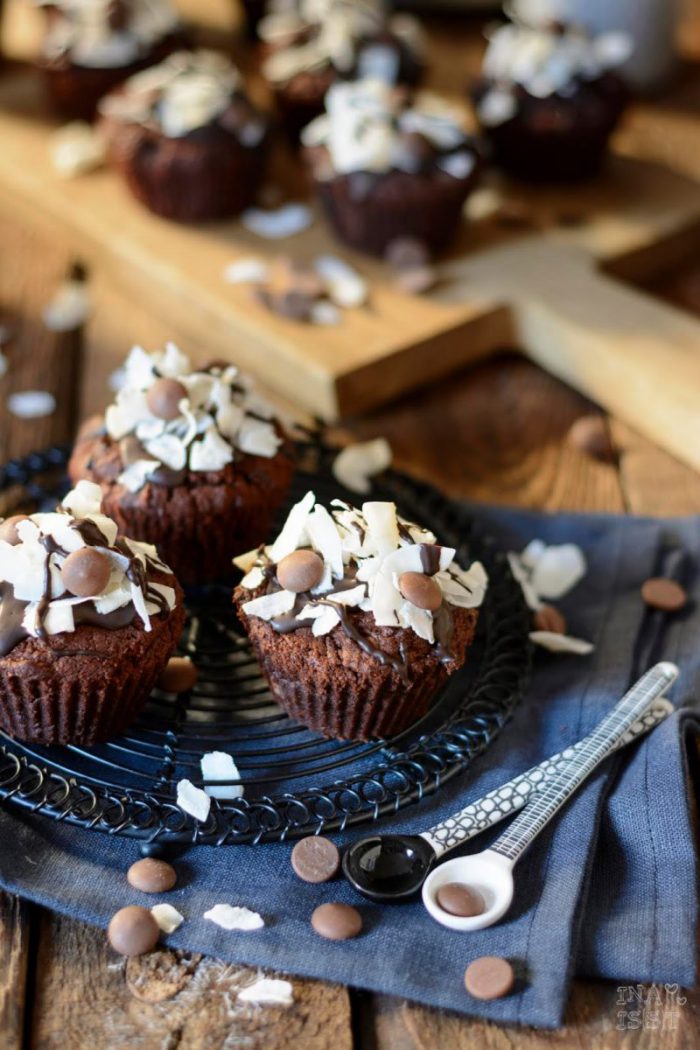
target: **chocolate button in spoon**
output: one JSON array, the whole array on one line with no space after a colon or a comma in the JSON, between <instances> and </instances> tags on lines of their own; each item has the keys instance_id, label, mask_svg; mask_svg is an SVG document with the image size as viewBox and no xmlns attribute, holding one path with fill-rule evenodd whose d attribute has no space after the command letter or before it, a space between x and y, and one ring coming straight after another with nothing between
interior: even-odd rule
<instances>
[{"instance_id":1,"label":"chocolate button in spoon","mask_svg":"<svg viewBox=\"0 0 700 1050\"><path fill-rule=\"evenodd\" d=\"M436 901L443 910L453 915L467 917L479 915L485 910L485 904L483 899L477 891L463 884L454 882L441 885L436 894Z\"/></svg>"}]
</instances>

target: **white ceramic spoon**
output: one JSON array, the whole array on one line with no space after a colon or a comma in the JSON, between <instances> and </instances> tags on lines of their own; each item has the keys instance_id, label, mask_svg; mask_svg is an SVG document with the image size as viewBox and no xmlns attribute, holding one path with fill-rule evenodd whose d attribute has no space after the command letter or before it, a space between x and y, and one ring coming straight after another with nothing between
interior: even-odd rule
<instances>
[{"instance_id":1,"label":"white ceramic spoon","mask_svg":"<svg viewBox=\"0 0 700 1050\"><path fill-rule=\"evenodd\" d=\"M493 925L503 916L512 903L514 892L513 868L525 851L573 793L618 745L620 740L647 709L671 685L678 675L678 668L672 663L662 662L647 671L581 744L575 754L527 804L506 830L489 849L477 854L452 859L437 867L425 880L422 890L423 903L432 917L445 926L460 931L478 930ZM466 917L453 915L439 907L436 897L440 887L449 883L459 883L475 891L484 900L485 910L478 915Z\"/></svg>"}]
</instances>

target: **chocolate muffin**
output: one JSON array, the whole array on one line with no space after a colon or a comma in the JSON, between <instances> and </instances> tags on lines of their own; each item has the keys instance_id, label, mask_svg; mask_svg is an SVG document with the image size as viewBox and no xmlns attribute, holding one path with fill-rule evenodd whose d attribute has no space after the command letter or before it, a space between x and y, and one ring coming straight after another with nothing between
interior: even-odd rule
<instances>
[{"instance_id":1,"label":"chocolate muffin","mask_svg":"<svg viewBox=\"0 0 700 1050\"><path fill-rule=\"evenodd\" d=\"M231 558L267 535L274 515L287 494L294 468L290 444L270 408L232 364L219 363L193 370L187 357L170 343L163 351L148 353L135 346L126 363L124 384L103 418L89 420L79 433L68 469L73 482L83 477L101 486L103 511L115 520L124 532L155 545L182 582L193 584L212 582L232 576Z\"/></svg>"},{"instance_id":2,"label":"chocolate muffin","mask_svg":"<svg viewBox=\"0 0 700 1050\"><path fill-rule=\"evenodd\" d=\"M276 541L235 560L246 574L234 593L234 602L274 696L291 716L324 736L363 741L403 731L428 711L439 688L465 661L487 585L486 573L479 562L465 571L454 562L455 550L439 545L433 534L399 517L392 502L366 502L360 510L334 500L330 512L316 502L312 492L292 509Z\"/></svg>"},{"instance_id":3,"label":"chocolate muffin","mask_svg":"<svg viewBox=\"0 0 700 1050\"><path fill-rule=\"evenodd\" d=\"M37 3L46 13L46 29L38 64L44 76L50 101L61 115L75 119L90 120L94 117L99 99L126 78L165 58L173 51L186 45L186 35L169 0L41 0Z\"/></svg>"},{"instance_id":4,"label":"chocolate muffin","mask_svg":"<svg viewBox=\"0 0 700 1050\"><path fill-rule=\"evenodd\" d=\"M134 76L100 103L100 126L107 144L108 159L123 176L134 196L156 214L183 222L212 220L239 214L253 202L262 180L270 122L248 99L240 75L227 58L214 52L176 52L160 65Z\"/></svg>"},{"instance_id":5,"label":"chocolate muffin","mask_svg":"<svg viewBox=\"0 0 700 1050\"><path fill-rule=\"evenodd\" d=\"M89 745L120 733L138 715L177 644L185 619L181 588L152 546L119 536L116 523L100 512L100 487L83 480L54 512L12 517L0 523L0 726L10 735L32 743Z\"/></svg>"},{"instance_id":6,"label":"chocolate muffin","mask_svg":"<svg viewBox=\"0 0 700 1050\"><path fill-rule=\"evenodd\" d=\"M609 33L593 38L580 28L555 23L529 24L519 21L501 26L492 32L484 61L483 74L472 93L476 114L485 136L491 146L494 161L515 177L534 182L571 182L592 177L600 168L610 138L626 106L628 92L622 79L610 70L630 56L630 40L622 33Z\"/></svg>"},{"instance_id":7,"label":"chocolate muffin","mask_svg":"<svg viewBox=\"0 0 700 1050\"><path fill-rule=\"evenodd\" d=\"M381 81L369 80L334 85L327 94L325 115L316 119L303 132L304 153L311 167L318 196L337 236L352 248L383 256L398 239L411 238L421 242L429 252L438 253L448 245L460 227L464 202L478 180L480 164L476 148L450 109L433 99L429 105L410 106Z\"/></svg>"},{"instance_id":8,"label":"chocolate muffin","mask_svg":"<svg viewBox=\"0 0 700 1050\"><path fill-rule=\"evenodd\" d=\"M339 80L373 77L393 86L414 87L420 80L424 70L422 33L416 20L406 15L388 15L383 0L299 0L295 3L272 3L258 27L266 55L262 65L262 73L272 87L283 125L295 142L305 125L323 112L325 96L330 86Z\"/></svg>"}]
</instances>

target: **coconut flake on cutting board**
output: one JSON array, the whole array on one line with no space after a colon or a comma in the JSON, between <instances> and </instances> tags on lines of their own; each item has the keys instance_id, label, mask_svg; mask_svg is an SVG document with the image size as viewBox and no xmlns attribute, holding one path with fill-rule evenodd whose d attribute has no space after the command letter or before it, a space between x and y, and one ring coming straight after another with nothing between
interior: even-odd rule
<instances>
[{"instance_id":1,"label":"coconut flake on cutting board","mask_svg":"<svg viewBox=\"0 0 700 1050\"><path fill-rule=\"evenodd\" d=\"M243 906L234 906L225 903L216 905L204 914L204 919L208 920L228 931L238 930L248 932L262 928L265 924L263 918L257 913Z\"/></svg>"},{"instance_id":2,"label":"coconut flake on cutting board","mask_svg":"<svg viewBox=\"0 0 700 1050\"><path fill-rule=\"evenodd\" d=\"M240 991L237 996L238 1001L257 1004L264 1004L290 1006L294 1000L292 984L286 980L261 977Z\"/></svg>"}]
</instances>

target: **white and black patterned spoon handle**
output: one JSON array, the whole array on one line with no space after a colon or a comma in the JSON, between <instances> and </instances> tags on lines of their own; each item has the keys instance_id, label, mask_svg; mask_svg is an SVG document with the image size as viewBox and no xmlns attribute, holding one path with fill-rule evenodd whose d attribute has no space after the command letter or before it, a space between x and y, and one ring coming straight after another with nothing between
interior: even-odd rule
<instances>
[{"instance_id":1,"label":"white and black patterned spoon handle","mask_svg":"<svg viewBox=\"0 0 700 1050\"><path fill-rule=\"evenodd\" d=\"M531 769L469 804L460 811L420 834L430 845L438 857L457 847L486 829L509 817L522 808L533 797L533 793L541 791L547 782L566 765L587 742L584 740L545 760ZM648 732L666 718L673 710L673 705L667 700L661 699L654 702L650 708L630 729L619 743L616 749L624 746Z\"/></svg>"},{"instance_id":2,"label":"white and black patterned spoon handle","mask_svg":"<svg viewBox=\"0 0 700 1050\"><path fill-rule=\"evenodd\" d=\"M540 791L536 792L524 809L490 848L490 852L498 854L514 864L569 798L607 756L611 754L631 727L678 676L678 667L663 661L647 671L583 742L582 746L562 770L556 772Z\"/></svg>"}]
</instances>

